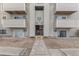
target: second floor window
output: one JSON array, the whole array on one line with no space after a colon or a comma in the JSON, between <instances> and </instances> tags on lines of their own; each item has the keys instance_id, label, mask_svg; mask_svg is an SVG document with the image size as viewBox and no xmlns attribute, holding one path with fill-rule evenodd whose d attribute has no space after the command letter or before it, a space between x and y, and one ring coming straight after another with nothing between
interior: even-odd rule
<instances>
[{"instance_id":1,"label":"second floor window","mask_svg":"<svg viewBox=\"0 0 79 59\"><path fill-rule=\"evenodd\" d=\"M27 17L25 16L15 16L14 19L25 19Z\"/></svg>"},{"instance_id":2,"label":"second floor window","mask_svg":"<svg viewBox=\"0 0 79 59\"><path fill-rule=\"evenodd\" d=\"M62 16L62 19L66 19L67 17L66 16Z\"/></svg>"},{"instance_id":3,"label":"second floor window","mask_svg":"<svg viewBox=\"0 0 79 59\"><path fill-rule=\"evenodd\" d=\"M19 17L14 17L14 19L19 19Z\"/></svg>"},{"instance_id":4,"label":"second floor window","mask_svg":"<svg viewBox=\"0 0 79 59\"><path fill-rule=\"evenodd\" d=\"M67 19L69 17L67 16L56 16L56 19L62 20L63 19Z\"/></svg>"}]
</instances>

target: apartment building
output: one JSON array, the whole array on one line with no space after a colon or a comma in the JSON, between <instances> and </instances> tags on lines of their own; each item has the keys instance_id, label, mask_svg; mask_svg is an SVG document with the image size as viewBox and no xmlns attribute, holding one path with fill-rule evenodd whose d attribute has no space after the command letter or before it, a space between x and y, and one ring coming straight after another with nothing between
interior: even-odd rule
<instances>
[{"instance_id":1,"label":"apartment building","mask_svg":"<svg viewBox=\"0 0 79 59\"><path fill-rule=\"evenodd\" d=\"M0 36L16 37L22 38L27 37L33 37L39 35L46 36L46 37L50 36L55 37L78 37L79 35L79 4L75 3L76 4L70 3L0 3Z\"/></svg>"}]
</instances>

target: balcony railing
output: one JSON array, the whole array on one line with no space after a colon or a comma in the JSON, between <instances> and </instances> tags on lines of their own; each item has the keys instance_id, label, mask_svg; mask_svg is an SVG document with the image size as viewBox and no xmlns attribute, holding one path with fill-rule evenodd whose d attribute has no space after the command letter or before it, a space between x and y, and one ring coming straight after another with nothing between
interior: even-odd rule
<instances>
[{"instance_id":1,"label":"balcony railing","mask_svg":"<svg viewBox=\"0 0 79 59\"><path fill-rule=\"evenodd\" d=\"M9 19L7 20L3 20L3 26L6 27L26 27L26 23L25 19Z\"/></svg>"},{"instance_id":2,"label":"balcony railing","mask_svg":"<svg viewBox=\"0 0 79 59\"><path fill-rule=\"evenodd\" d=\"M66 20L62 19L57 19L56 23L56 27L61 28L79 28L79 20L75 20L74 18L74 20L70 19L64 19Z\"/></svg>"}]
</instances>

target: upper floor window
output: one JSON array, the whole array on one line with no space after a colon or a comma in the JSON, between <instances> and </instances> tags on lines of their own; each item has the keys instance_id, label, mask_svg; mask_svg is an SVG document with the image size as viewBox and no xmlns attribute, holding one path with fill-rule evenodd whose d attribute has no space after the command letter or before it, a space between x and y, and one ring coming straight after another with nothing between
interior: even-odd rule
<instances>
[{"instance_id":1,"label":"upper floor window","mask_svg":"<svg viewBox=\"0 0 79 59\"><path fill-rule=\"evenodd\" d=\"M62 16L62 19L67 19L67 17L66 16Z\"/></svg>"},{"instance_id":2,"label":"upper floor window","mask_svg":"<svg viewBox=\"0 0 79 59\"><path fill-rule=\"evenodd\" d=\"M56 19L61 19L59 20L63 19L67 19L69 17L67 16L56 16Z\"/></svg>"},{"instance_id":3,"label":"upper floor window","mask_svg":"<svg viewBox=\"0 0 79 59\"><path fill-rule=\"evenodd\" d=\"M14 16L14 19L26 19L26 16Z\"/></svg>"},{"instance_id":4,"label":"upper floor window","mask_svg":"<svg viewBox=\"0 0 79 59\"><path fill-rule=\"evenodd\" d=\"M35 10L44 10L44 6L35 6Z\"/></svg>"},{"instance_id":5,"label":"upper floor window","mask_svg":"<svg viewBox=\"0 0 79 59\"><path fill-rule=\"evenodd\" d=\"M15 16L14 19L21 19L19 17Z\"/></svg>"}]
</instances>

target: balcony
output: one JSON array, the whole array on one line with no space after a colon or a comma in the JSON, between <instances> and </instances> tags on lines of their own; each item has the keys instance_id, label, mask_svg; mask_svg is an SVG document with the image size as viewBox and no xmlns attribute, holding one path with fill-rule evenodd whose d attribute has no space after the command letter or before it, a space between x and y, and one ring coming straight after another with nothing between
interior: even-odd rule
<instances>
[{"instance_id":1,"label":"balcony","mask_svg":"<svg viewBox=\"0 0 79 59\"><path fill-rule=\"evenodd\" d=\"M26 25L25 19L13 19L9 20L10 19L6 20L3 20L3 26L6 27L14 28L12 27L17 28L15 27L19 28L23 28L27 26Z\"/></svg>"},{"instance_id":2,"label":"balcony","mask_svg":"<svg viewBox=\"0 0 79 59\"><path fill-rule=\"evenodd\" d=\"M75 4L69 3L57 3L56 6L56 13L54 14L59 15L70 15L77 11L79 11L79 7L78 9L79 4L75 3L77 4L73 3Z\"/></svg>"},{"instance_id":3,"label":"balcony","mask_svg":"<svg viewBox=\"0 0 79 59\"><path fill-rule=\"evenodd\" d=\"M57 19L56 26L56 28L79 28L79 20L74 20L68 19L62 20L64 19Z\"/></svg>"},{"instance_id":4,"label":"balcony","mask_svg":"<svg viewBox=\"0 0 79 59\"><path fill-rule=\"evenodd\" d=\"M3 10L10 14L26 14L26 8L25 3L3 3Z\"/></svg>"},{"instance_id":5,"label":"balcony","mask_svg":"<svg viewBox=\"0 0 79 59\"><path fill-rule=\"evenodd\" d=\"M79 5L78 3L57 3L56 6L56 11L78 11L79 9L78 7Z\"/></svg>"},{"instance_id":6,"label":"balcony","mask_svg":"<svg viewBox=\"0 0 79 59\"><path fill-rule=\"evenodd\" d=\"M3 3L4 10L7 11L19 11L17 10L25 11L25 3Z\"/></svg>"}]
</instances>

